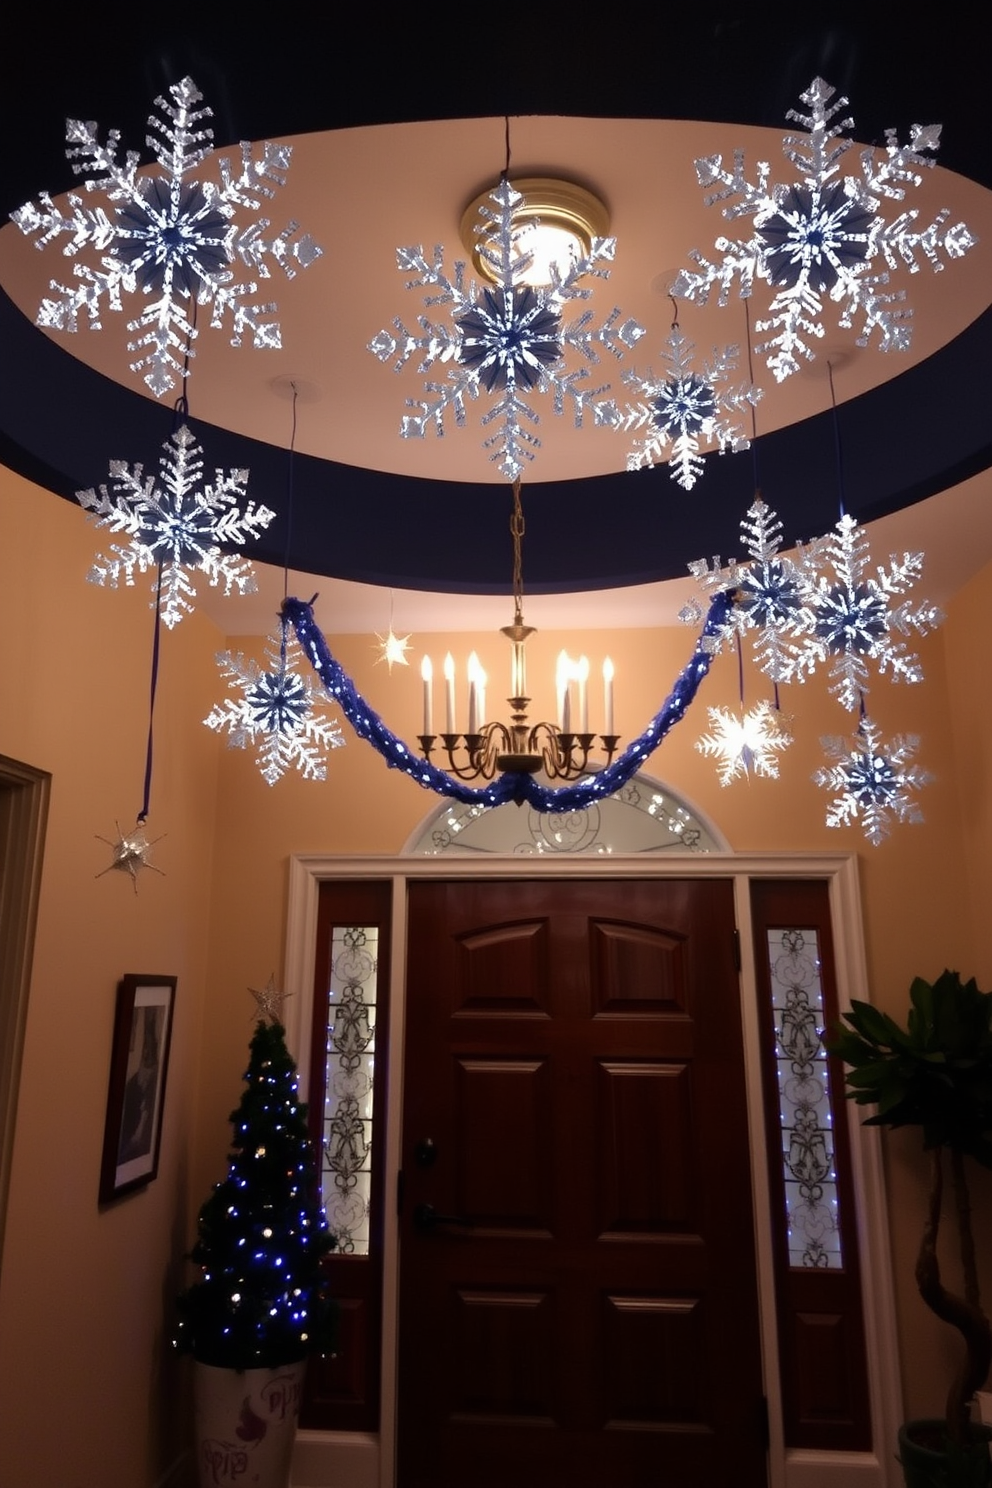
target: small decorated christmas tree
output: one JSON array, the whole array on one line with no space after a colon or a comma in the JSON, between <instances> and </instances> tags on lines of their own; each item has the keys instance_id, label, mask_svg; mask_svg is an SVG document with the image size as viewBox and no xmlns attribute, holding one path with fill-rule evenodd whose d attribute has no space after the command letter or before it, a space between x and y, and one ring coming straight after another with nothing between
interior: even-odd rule
<instances>
[{"instance_id":1,"label":"small decorated christmas tree","mask_svg":"<svg viewBox=\"0 0 992 1488\"><path fill-rule=\"evenodd\" d=\"M333 1310L322 1288L321 1259L334 1245L319 1198L317 1179L306 1123L306 1109L297 1099L296 1067L286 1047L284 1029L278 1021L259 1020L253 1035L245 1088L238 1108L231 1116L234 1134L227 1178L217 1185L199 1212L198 1238L190 1256L204 1272L179 1298L175 1347L210 1365L236 1369L277 1368L330 1348ZM259 996L261 1010L272 1012Z\"/></svg>"}]
</instances>

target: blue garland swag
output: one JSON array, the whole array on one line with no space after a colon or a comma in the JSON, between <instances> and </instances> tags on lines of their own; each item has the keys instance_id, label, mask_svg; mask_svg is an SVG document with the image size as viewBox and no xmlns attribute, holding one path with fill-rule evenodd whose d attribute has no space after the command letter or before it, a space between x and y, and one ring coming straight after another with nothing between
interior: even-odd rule
<instances>
[{"instance_id":1,"label":"blue garland swag","mask_svg":"<svg viewBox=\"0 0 992 1488\"><path fill-rule=\"evenodd\" d=\"M356 734L370 743L391 767L401 769L423 787L466 804L494 807L512 801L522 805L525 801L541 812L562 812L581 809L618 791L638 770L689 708L711 664L710 640L724 631L734 600L732 591L720 591L714 596L691 658L676 680L665 703L643 731L611 765L577 783L555 788L543 787L530 773L506 772L479 789L467 786L416 754L386 727L330 652L325 637L314 620L312 603L286 597L281 615L292 623L300 644L329 694L336 699Z\"/></svg>"}]
</instances>

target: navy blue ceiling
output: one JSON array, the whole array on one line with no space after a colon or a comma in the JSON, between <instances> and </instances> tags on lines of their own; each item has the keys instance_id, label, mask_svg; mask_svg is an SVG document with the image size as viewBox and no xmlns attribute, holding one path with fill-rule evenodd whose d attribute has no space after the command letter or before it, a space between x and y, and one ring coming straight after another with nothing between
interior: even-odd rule
<instances>
[{"instance_id":1,"label":"navy blue ceiling","mask_svg":"<svg viewBox=\"0 0 992 1488\"><path fill-rule=\"evenodd\" d=\"M64 118L76 115L120 128L126 141L142 138L151 99L179 77L192 74L212 106L217 144L370 123L528 113L727 120L778 128L813 75L820 74L855 100L859 137L880 140L887 126L905 135L913 122L943 122L940 163L992 188L987 109L988 14L946 5L913 33L891 8L869 7L876 19L817 19L817 7L739 8L731 15L660 4L617 7L565 29L561 6L529 6L509 30L445 7L456 40L443 39L428 7L406 7L393 26L357 7L289 8L281 33L275 7L254 23L246 5L126 14L88 6L84 19L56 20L45 7L18 11L19 36L0 66L0 117L5 155L0 200L5 214L45 188L58 193L73 184L64 152ZM456 592L505 592L508 573L506 487L417 480L296 457L292 566L367 581ZM527 507L527 588L533 592L591 588L682 575L689 559L729 547L755 487L753 461L743 456L707 462L705 498L675 495L666 469L542 485ZM990 311L936 356L841 409L847 508L867 521L927 496L991 465L992 315ZM101 479L126 425L128 450L157 449L163 436L161 408L89 370L39 332L0 294L0 460L64 497ZM790 540L824 531L837 516L833 421L827 414L760 439L758 476L769 501L790 513ZM209 432L211 464L249 467L268 505L285 485L285 452L214 429ZM263 561L283 562L286 534L281 517L252 552Z\"/></svg>"}]
</instances>

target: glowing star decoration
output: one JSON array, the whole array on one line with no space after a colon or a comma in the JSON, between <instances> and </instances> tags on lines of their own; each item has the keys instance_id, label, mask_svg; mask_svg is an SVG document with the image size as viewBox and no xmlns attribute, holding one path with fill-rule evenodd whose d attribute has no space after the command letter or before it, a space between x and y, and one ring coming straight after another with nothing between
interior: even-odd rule
<instances>
[{"instance_id":1,"label":"glowing star decoration","mask_svg":"<svg viewBox=\"0 0 992 1488\"><path fill-rule=\"evenodd\" d=\"M718 773L721 785L726 786L739 777L748 778L752 775L778 778L779 773L777 756L793 742L777 713L767 701L763 701L739 716L728 710L714 707L707 710L713 732L701 736L695 746L704 756L718 760Z\"/></svg>"},{"instance_id":2,"label":"glowing star decoration","mask_svg":"<svg viewBox=\"0 0 992 1488\"><path fill-rule=\"evenodd\" d=\"M893 605L891 601L911 588L922 573L923 554L904 553L899 561L892 555L887 569L877 565L874 576L870 572L869 543L853 516L845 515L825 540L824 554L834 572L831 578L821 572L806 589L800 619L804 631L795 649L792 675L803 682L819 662L830 662L831 691L848 710L857 710L868 687L868 661L874 662L880 673L890 672L893 680L920 682L924 673L918 659L895 635L926 634L944 619L940 609L923 600L914 606L908 601Z\"/></svg>"},{"instance_id":3,"label":"glowing star decoration","mask_svg":"<svg viewBox=\"0 0 992 1488\"><path fill-rule=\"evenodd\" d=\"M326 752L345 743L338 723L314 707L326 694L321 686L294 669L301 650L287 635L284 622L281 636L269 638L265 653L272 670L265 670L241 653L222 652L217 655L218 665L230 688L242 691L239 699L228 698L216 705L204 721L209 728L229 735L229 748L257 748L256 762L264 779L273 786L289 768L296 768L305 779L321 781L326 778Z\"/></svg>"},{"instance_id":4,"label":"glowing star decoration","mask_svg":"<svg viewBox=\"0 0 992 1488\"><path fill-rule=\"evenodd\" d=\"M282 1004L293 994L277 989L273 973L269 979L264 989L248 988L257 1006L257 1016L268 1020L272 1023L282 1023Z\"/></svg>"},{"instance_id":5,"label":"glowing star decoration","mask_svg":"<svg viewBox=\"0 0 992 1488\"><path fill-rule=\"evenodd\" d=\"M837 763L819 769L813 776L814 783L838 793L826 812L826 824L831 827L850 826L860 820L866 839L876 847L890 833L892 818L901 823L916 823L924 820L919 804L911 795L932 780L932 775L918 765L909 763L918 749L919 741L915 736L895 736L887 749L883 746L879 728L866 716L862 716L854 741L832 736L820 740L826 752Z\"/></svg>"},{"instance_id":6,"label":"glowing star decoration","mask_svg":"<svg viewBox=\"0 0 992 1488\"><path fill-rule=\"evenodd\" d=\"M188 76L168 89L172 99L157 97L147 139L162 173L139 175L137 151L118 159L119 133L112 131L101 145L94 122L67 120L67 155L77 176L86 174L86 192L103 192L110 209L88 207L78 193L68 193L66 211L45 192L12 214L14 222L42 248L55 239L64 239L62 253L73 260L73 284L50 283L55 295L42 301L37 324L74 333L84 312L92 329L101 329L102 307L120 312L124 295L141 294L147 302L126 328L134 335L127 348L136 358L130 365L159 397L185 375L184 357L196 333L191 303L211 306L210 327L219 328L228 318L234 347L250 332L256 347L280 348L281 334L273 303L256 303L257 285L251 278L236 283L234 265L263 280L271 277L270 262L278 264L290 279L321 255L321 249L292 222L274 236L266 236L271 223L258 210L286 181L292 147L265 142L254 160L250 143L241 142L240 165L220 156L216 182L189 178L212 154L211 111Z\"/></svg>"},{"instance_id":7,"label":"glowing star decoration","mask_svg":"<svg viewBox=\"0 0 992 1488\"><path fill-rule=\"evenodd\" d=\"M420 315L414 332L399 319L375 336L368 349L399 373L413 357L419 373L430 373L436 365L446 370L445 381L426 381L424 399L408 399L400 433L405 437L423 437L430 426L441 436L449 409L458 427L466 423L466 402L486 393L492 401L481 422L495 430L482 444L509 481L518 478L541 444L532 429L540 421L529 395L552 393L554 414L561 415L568 400L578 428L589 411L595 424L618 429L621 421L616 402L602 398L608 385L591 385L590 366L599 363L601 349L619 359L645 332L616 307L598 328L589 309L570 321L565 319L566 306L592 295L583 278L608 278L616 240L595 238L588 253L572 261L563 274L554 265L551 285L532 287L524 282L532 257L520 251L511 217L521 197L504 178L480 210L481 252L496 281L490 288L465 279L465 263L456 261L450 277L444 270L444 248L437 246L430 262L419 245L396 251L399 270L411 275L406 288L425 290L425 307L449 307L448 322Z\"/></svg>"},{"instance_id":8,"label":"glowing star decoration","mask_svg":"<svg viewBox=\"0 0 992 1488\"><path fill-rule=\"evenodd\" d=\"M790 111L787 116L807 132L783 136L783 153L800 175L792 184L769 185L770 165L759 161L754 184L745 178L743 151L735 151L733 168L724 167L722 154L695 161L700 186L716 188L705 198L706 204L733 201L722 209L727 220L752 217L751 236L739 239L720 236L715 243L723 258L714 264L694 249L690 256L699 268L680 272L671 293L704 305L714 284L719 287L719 305L726 305L735 278L742 298L750 297L755 279L765 281L773 291L768 318L756 320L756 330L772 334L756 347L780 382L800 368L800 358L813 359L810 340L822 338L825 296L838 306L841 330L861 322L856 345L867 346L875 332L881 351L904 350L911 344L911 309L903 307L904 291L888 291L889 273L903 264L915 273L924 257L936 272L945 268L941 256L960 258L976 241L963 222L948 228L946 207L926 228L917 227L917 209L903 209L891 222L881 215L882 201L903 202L907 187L917 187L939 144L940 126L911 126L909 145L899 145L891 129L882 153L871 147L860 150L860 173L841 177L839 161L853 142L842 135L854 127L851 118L835 119L849 102L819 77L801 97L809 113Z\"/></svg>"},{"instance_id":9,"label":"glowing star decoration","mask_svg":"<svg viewBox=\"0 0 992 1488\"><path fill-rule=\"evenodd\" d=\"M409 634L403 637L395 636L391 626L385 638L376 632L376 641L380 649L380 654L377 658L375 664L385 661L390 674L394 664L409 666L409 661L406 653L410 648L410 642L411 638Z\"/></svg>"},{"instance_id":10,"label":"glowing star decoration","mask_svg":"<svg viewBox=\"0 0 992 1488\"><path fill-rule=\"evenodd\" d=\"M627 470L634 471L668 459L671 477L685 490L690 490L703 471L702 444L736 452L749 448L749 441L731 416L743 413L746 406L756 404L762 393L747 381L735 387L724 386L736 366L738 347L732 346L716 352L698 373L691 366L694 347L674 325L662 355L667 367L659 376L651 368L643 375L634 370L625 370L621 377L626 386L641 396L642 401L626 406L621 427L640 436L627 457Z\"/></svg>"},{"instance_id":11,"label":"glowing star decoration","mask_svg":"<svg viewBox=\"0 0 992 1488\"><path fill-rule=\"evenodd\" d=\"M113 849L113 858L110 865L94 876L100 877L111 871L116 870L129 874L136 894L138 873L145 868L164 876L164 871L149 861L151 849L162 837L148 841L143 823L137 822L133 831L122 833L119 823L115 822L117 838L114 842L97 834L97 840L104 842Z\"/></svg>"},{"instance_id":12,"label":"glowing star decoration","mask_svg":"<svg viewBox=\"0 0 992 1488\"><path fill-rule=\"evenodd\" d=\"M223 553L221 545L240 545L250 537L257 539L275 513L250 501L242 511L235 503L245 495L248 470L216 471L213 484L204 484L202 451L190 429L182 424L164 445L159 481L138 463L132 468L122 461L110 461L111 485L77 492L77 499L94 517L96 525L129 537L127 547L112 543L109 556L98 555L86 578L105 587L133 586L135 573L153 572L152 590L158 597L162 618L170 630L192 611L196 591L190 575L203 572L212 588L223 582L225 595L254 593L257 587L253 565L236 553Z\"/></svg>"},{"instance_id":13,"label":"glowing star decoration","mask_svg":"<svg viewBox=\"0 0 992 1488\"><path fill-rule=\"evenodd\" d=\"M782 525L775 512L758 496L740 523L744 547L750 559L731 560L725 569L717 556L710 564L705 558L689 564L689 570L709 597L721 590L734 592L734 602L723 630L715 635L713 649L718 650L727 638L752 632L754 655L761 670L775 682L789 681L795 664L793 641L801 634L808 617L804 611L806 597L815 582L825 543L823 538L806 545L798 544L791 556L781 555ZM703 610L694 600L679 615L686 623L697 623Z\"/></svg>"}]
</instances>

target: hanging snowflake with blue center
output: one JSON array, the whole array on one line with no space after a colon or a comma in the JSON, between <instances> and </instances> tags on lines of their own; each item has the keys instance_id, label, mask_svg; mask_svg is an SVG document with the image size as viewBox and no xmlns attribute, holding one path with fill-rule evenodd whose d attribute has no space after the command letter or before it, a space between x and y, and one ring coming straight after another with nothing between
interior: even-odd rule
<instances>
[{"instance_id":1,"label":"hanging snowflake with blue center","mask_svg":"<svg viewBox=\"0 0 992 1488\"><path fill-rule=\"evenodd\" d=\"M778 779L779 772L777 756L793 742L782 722L780 714L765 700L738 715L727 709L707 708L712 732L703 734L695 745L704 756L717 759L720 783L724 787L736 778L748 778L752 775Z\"/></svg>"},{"instance_id":2,"label":"hanging snowflake with blue center","mask_svg":"<svg viewBox=\"0 0 992 1488\"><path fill-rule=\"evenodd\" d=\"M225 595L254 593L257 587L253 566L236 552L222 552L222 546L237 547L250 538L257 539L275 516L268 508L249 502L243 510L236 504L246 493L248 470L216 471L213 484L204 484L202 451L188 425L180 425L163 447L160 478L145 474L142 464L131 467L122 461L110 461L111 485L77 492L77 500L95 516L96 525L128 536L128 545L111 544L110 556L99 555L87 575L89 581L112 588L134 584L135 573L154 572L153 587L164 623L171 629L192 611L196 591L190 575L203 572L212 588L223 583Z\"/></svg>"},{"instance_id":3,"label":"hanging snowflake with blue center","mask_svg":"<svg viewBox=\"0 0 992 1488\"><path fill-rule=\"evenodd\" d=\"M816 784L839 793L827 809L826 824L832 827L850 826L860 820L866 838L876 847L890 833L892 821L914 823L924 820L919 805L911 794L933 780L931 774L911 761L918 748L919 740L913 736L895 736L887 750L883 745L879 728L866 716L862 716L855 739L830 737L820 740L828 754L836 763L818 770L813 777Z\"/></svg>"},{"instance_id":4,"label":"hanging snowflake with blue center","mask_svg":"<svg viewBox=\"0 0 992 1488\"><path fill-rule=\"evenodd\" d=\"M423 437L430 426L441 436L449 410L458 427L466 423L466 403L485 393L493 400L482 418L483 427L496 430L484 440L484 446L506 479L517 480L541 444L533 429L540 420L528 395L552 392L554 413L561 415L567 401L580 428L588 411L596 425L618 428L622 420L615 401L605 399L607 385L594 385L589 366L599 364L601 349L618 358L644 334L643 328L616 309L596 328L590 310L566 321L565 306L591 296L583 277L607 278L616 240L595 238L588 253L572 261L563 273L554 267L550 286L531 286L525 283L532 256L521 252L512 217L521 196L503 179L480 210L480 253L496 283L488 288L465 278L465 264L457 261L450 276L444 269L444 250L438 246L429 262L420 246L397 250L398 269L411 275L406 288L426 290L424 305L451 307L448 323L420 315L413 331L400 318L370 341L369 350L399 373L413 357L419 374L446 368L445 381L427 380L424 399L409 399L400 432L405 437Z\"/></svg>"},{"instance_id":5,"label":"hanging snowflake with blue center","mask_svg":"<svg viewBox=\"0 0 992 1488\"><path fill-rule=\"evenodd\" d=\"M296 670L302 654L296 641L288 637L284 621L280 637L270 637L264 654L271 667L268 671L241 653L223 652L217 655L218 666L229 687L242 693L241 698L228 698L216 705L204 721L211 730L229 733L229 748L257 748L256 762L263 777L271 786L293 767L306 779L322 781L326 778L326 752L345 743L338 723L315 705L328 697L322 686Z\"/></svg>"},{"instance_id":6,"label":"hanging snowflake with blue center","mask_svg":"<svg viewBox=\"0 0 992 1488\"><path fill-rule=\"evenodd\" d=\"M716 634L712 648L716 652L729 637L752 632L755 659L761 670L776 683L790 679L795 664L794 643L808 626L807 595L814 584L826 541L820 538L807 545L798 544L792 557L780 554L783 527L775 512L758 496L741 523L742 539L750 560L732 560L724 569L717 556L711 564L705 558L689 564L689 572L698 580L709 601L717 591L734 591L734 602L722 631ZM687 623L698 624L704 611L694 600L682 610L680 618Z\"/></svg>"},{"instance_id":7,"label":"hanging snowflake with blue center","mask_svg":"<svg viewBox=\"0 0 992 1488\"><path fill-rule=\"evenodd\" d=\"M736 452L749 448L749 441L731 416L743 413L746 406L756 404L762 393L747 382L735 387L723 386L736 366L737 347L726 347L696 373L691 366L694 347L674 324L662 355L668 368L658 377L651 368L643 375L632 369L622 373L623 382L644 400L626 407L622 428L641 436L627 455L627 470L637 470L668 459L671 477L686 490L691 489L703 471L702 444Z\"/></svg>"},{"instance_id":8,"label":"hanging snowflake with blue center","mask_svg":"<svg viewBox=\"0 0 992 1488\"><path fill-rule=\"evenodd\" d=\"M36 321L42 326L74 333L84 312L92 329L101 329L102 306L120 312L124 294L144 294L148 303L128 325L133 371L143 371L146 384L159 397L185 375L184 356L196 334L189 306L193 300L211 307L211 327L220 327L229 316L232 345L240 346L247 331L257 347L278 348L281 344L280 324L270 318L276 305L255 303L256 282L235 282L234 263L263 279L271 277L270 261L280 265L289 279L320 256L322 250L293 223L268 238L269 220L257 215L260 207L286 180L292 147L264 142L259 159L252 159L252 146L242 142L240 170L224 156L218 162L219 183L186 179L212 154L211 109L199 106L203 97L189 77L170 87L171 102L159 96L154 102L163 117L150 116L148 140L163 174L139 175L136 151L118 160L119 136L113 131L102 146L94 122L67 120L67 155L77 176L87 173L86 192L103 191L112 210L87 208L79 194L69 193L65 212L46 192L11 215L24 234L36 234L39 249L62 236L64 254L74 259L75 282L69 287L53 280L54 298L44 299ZM85 261L90 250L96 263Z\"/></svg>"},{"instance_id":9,"label":"hanging snowflake with blue center","mask_svg":"<svg viewBox=\"0 0 992 1488\"><path fill-rule=\"evenodd\" d=\"M789 111L787 117L808 132L783 136L783 153L802 178L789 185L769 185L770 165L759 161L755 183L745 178L743 151L736 150L732 169L727 169L720 154L695 161L700 186L718 188L706 197L706 205L738 198L722 210L728 220L751 216L752 236L743 239L717 238L716 246L724 258L713 263L694 250L690 255L699 268L680 272L671 292L678 297L705 304L714 285L719 287L719 305L725 305L736 277L742 298L750 297L755 279L766 281L774 291L767 318L756 320L756 329L771 335L757 346L779 382L799 369L800 358L813 359L810 341L823 337L824 296L839 306L838 324L844 331L861 322L856 345L867 346L875 333L881 350L906 350L911 341L911 309L904 307L905 292L888 290L889 274L902 264L915 273L924 257L935 271L945 268L942 258L959 259L976 241L963 222L948 228L946 208L925 229L917 226L918 210L902 210L890 223L879 213L883 200L903 202L907 187L918 187L939 145L940 126L911 126L909 145L898 145L894 131L887 131L884 152L868 147L860 152L860 173L839 178L839 161L853 142L843 135L854 127L852 118L835 118L849 103L819 77L801 97L809 113Z\"/></svg>"},{"instance_id":10,"label":"hanging snowflake with blue center","mask_svg":"<svg viewBox=\"0 0 992 1488\"><path fill-rule=\"evenodd\" d=\"M826 539L824 551L834 575L819 574L805 589L801 619L804 631L794 652L793 673L801 682L821 661L830 663L831 690L848 710L857 710L868 687L869 661L875 663L881 673L889 672L893 680L920 682L923 674L919 660L896 635L926 634L942 621L942 612L928 602L891 604L892 600L910 590L922 573L923 554L904 553L901 560L891 557L888 568L879 565L871 575L868 539L853 517L845 515Z\"/></svg>"}]
</instances>

